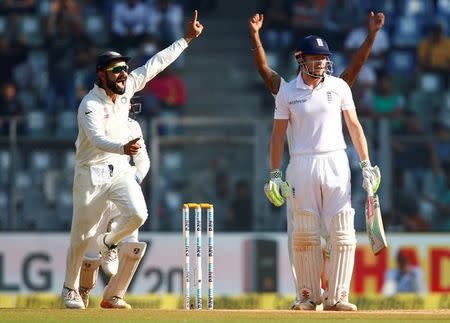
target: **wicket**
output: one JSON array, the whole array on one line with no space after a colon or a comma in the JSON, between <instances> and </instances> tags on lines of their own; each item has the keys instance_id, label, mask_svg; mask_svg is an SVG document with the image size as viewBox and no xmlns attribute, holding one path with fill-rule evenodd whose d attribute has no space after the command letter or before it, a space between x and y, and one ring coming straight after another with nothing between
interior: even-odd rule
<instances>
[{"instance_id":1,"label":"wicket","mask_svg":"<svg viewBox=\"0 0 450 323\"><path fill-rule=\"evenodd\" d=\"M191 309L190 298L191 297L190 288L190 209L194 207L195 217L195 228L196 250L196 270L194 273L194 282L197 286L196 291L196 296L197 310L202 310L202 259L201 255L202 251L202 209L206 209L207 213L207 241L208 245L207 266L208 288L208 292L207 309L212 310L214 306L214 208L212 204L204 203L187 203L183 205L183 229L184 247L185 251L184 256L183 280L184 298L184 309Z\"/></svg>"}]
</instances>

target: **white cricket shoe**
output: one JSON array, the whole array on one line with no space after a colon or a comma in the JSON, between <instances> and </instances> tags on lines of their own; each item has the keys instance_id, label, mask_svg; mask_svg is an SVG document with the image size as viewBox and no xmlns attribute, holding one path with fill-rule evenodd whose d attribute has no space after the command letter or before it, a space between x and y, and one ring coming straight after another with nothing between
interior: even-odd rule
<instances>
[{"instance_id":1,"label":"white cricket shoe","mask_svg":"<svg viewBox=\"0 0 450 323\"><path fill-rule=\"evenodd\" d=\"M110 276L116 274L118 269L117 249L117 245L108 246L105 241L106 233L102 233L97 238L97 243L102 259L101 265L106 274Z\"/></svg>"},{"instance_id":2,"label":"white cricket shoe","mask_svg":"<svg viewBox=\"0 0 450 323\"><path fill-rule=\"evenodd\" d=\"M316 306L317 306L314 302L309 299L308 299L301 302L300 301L296 301L292 306L291 308L292 310L307 311L316 311Z\"/></svg>"},{"instance_id":3,"label":"white cricket shoe","mask_svg":"<svg viewBox=\"0 0 450 323\"><path fill-rule=\"evenodd\" d=\"M130 305L123 300L123 299L119 297L114 296L110 298L105 300L106 299L103 299L100 305L103 308L122 309L131 309L131 305Z\"/></svg>"},{"instance_id":4,"label":"white cricket shoe","mask_svg":"<svg viewBox=\"0 0 450 323\"><path fill-rule=\"evenodd\" d=\"M78 292L78 291L71 289L68 288L64 286L61 294L63 298L65 307L69 309L85 309L85 306L83 301L81 297Z\"/></svg>"},{"instance_id":5,"label":"white cricket shoe","mask_svg":"<svg viewBox=\"0 0 450 323\"><path fill-rule=\"evenodd\" d=\"M79 294L84 304L85 308L87 308L89 303L89 297L91 289L86 288L82 287L79 287Z\"/></svg>"},{"instance_id":6,"label":"white cricket shoe","mask_svg":"<svg viewBox=\"0 0 450 323\"><path fill-rule=\"evenodd\" d=\"M102 252L101 265L102 269L107 276L113 276L117 274L119 264L117 248L113 248L108 250L104 252Z\"/></svg>"},{"instance_id":7,"label":"white cricket shoe","mask_svg":"<svg viewBox=\"0 0 450 323\"><path fill-rule=\"evenodd\" d=\"M338 301L336 304L332 305L329 302L325 301L323 310L326 311L357 311L357 306L353 304L348 302Z\"/></svg>"}]
</instances>

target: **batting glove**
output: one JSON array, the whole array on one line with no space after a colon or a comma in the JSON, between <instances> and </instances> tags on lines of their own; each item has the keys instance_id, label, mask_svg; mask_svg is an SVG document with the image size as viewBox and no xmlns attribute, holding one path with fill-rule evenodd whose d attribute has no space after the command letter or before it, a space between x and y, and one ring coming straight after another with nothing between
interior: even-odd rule
<instances>
[{"instance_id":1,"label":"batting glove","mask_svg":"<svg viewBox=\"0 0 450 323\"><path fill-rule=\"evenodd\" d=\"M375 194L377 191L380 185L381 181L381 174L379 169L378 166L376 166L372 167L370 162L369 160L365 160L360 162L360 166L362 170L363 181L362 186L367 193L371 195Z\"/></svg>"},{"instance_id":2,"label":"batting glove","mask_svg":"<svg viewBox=\"0 0 450 323\"><path fill-rule=\"evenodd\" d=\"M274 205L278 207L284 204L285 199L289 197L289 184L281 179L282 173L280 169L275 169L270 172L270 178L269 182L264 185L264 191L269 201Z\"/></svg>"}]
</instances>

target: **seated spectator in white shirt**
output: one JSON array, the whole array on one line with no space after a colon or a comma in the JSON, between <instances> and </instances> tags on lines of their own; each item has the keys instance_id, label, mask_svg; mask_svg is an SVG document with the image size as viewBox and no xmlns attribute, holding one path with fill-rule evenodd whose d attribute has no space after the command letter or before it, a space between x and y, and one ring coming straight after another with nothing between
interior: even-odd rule
<instances>
[{"instance_id":1,"label":"seated spectator in white shirt","mask_svg":"<svg viewBox=\"0 0 450 323\"><path fill-rule=\"evenodd\" d=\"M156 0L149 8L150 13L147 16L147 32L156 36L159 40L162 47L165 47L181 37L183 32L182 30L183 14L182 7L171 0Z\"/></svg>"},{"instance_id":2,"label":"seated spectator in white shirt","mask_svg":"<svg viewBox=\"0 0 450 323\"><path fill-rule=\"evenodd\" d=\"M112 28L114 47L122 51L125 51L131 47L137 47L145 32L147 17L149 13L146 5L139 0L123 0L116 3L113 8L112 21Z\"/></svg>"}]
</instances>

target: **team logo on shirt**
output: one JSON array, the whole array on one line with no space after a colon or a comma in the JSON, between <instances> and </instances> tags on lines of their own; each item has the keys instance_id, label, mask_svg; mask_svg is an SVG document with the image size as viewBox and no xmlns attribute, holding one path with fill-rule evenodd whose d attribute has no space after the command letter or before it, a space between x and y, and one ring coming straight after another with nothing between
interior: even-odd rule
<instances>
[{"instance_id":1,"label":"team logo on shirt","mask_svg":"<svg viewBox=\"0 0 450 323\"><path fill-rule=\"evenodd\" d=\"M305 102L307 101L306 97L305 99L301 99L290 101L289 102L290 105L300 104Z\"/></svg>"},{"instance_id":2,"label":"team logo on shirt","mask_svg":"<svg viewBox=\"0 0 450 323\"><path fill-rule=\"evenodd\" d=\"M333 100L332 93L331 91L327 91L327 97L328 103L332 103Z\"/></svg>"},{"instance_id":3,"label":"team logo on shirt","mask_svg":"<svg viewBox=\"0 0 450 323\"><path fill-rule=\"evenodd\" d=\"M127 98L125 97L121 97L121 102L122 104L126 104L127 102Z\"/></svg>"}]
</instances>

